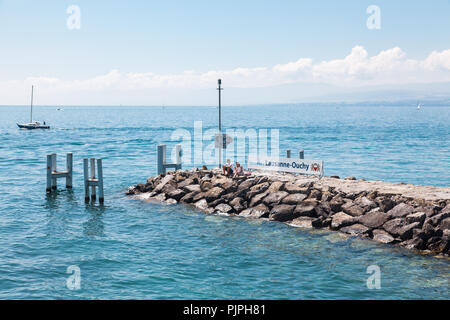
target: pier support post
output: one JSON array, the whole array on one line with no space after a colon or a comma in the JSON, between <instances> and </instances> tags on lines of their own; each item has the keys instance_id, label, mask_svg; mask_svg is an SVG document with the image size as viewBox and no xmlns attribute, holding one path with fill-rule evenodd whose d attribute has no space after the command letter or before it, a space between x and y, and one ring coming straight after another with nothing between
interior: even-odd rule
<instances>
[{"instance_id":1,"label":"pier support post","mask_svg":"<svg viewBox=\"0 0 450 320\"><path fill-rule=\"evenodd\" d=\"M46 192L49 193L52 191L52 155L47 155L47 168L46 166L47 177Z\"/></svg>"},{"instance_id":2,"label":"pier support post","mask_svg":"<svg viewBox=\"0 0 450 320\"><path fill-rule=\"evenodd\" d=\"M52 190L56 190L57 188L57 180L55 176L52 174L55 173L57 171L57 167L56 160L57 162L57 157L56 153L54 153L51 155L52 159L51 165L52 177L52 183L51 181L52 187L51 185Z\"/></svg>"},{"instance_id":3,"label":"pier support post","mask_svg":"<svg viewBox=\"0 0 450 320\"><path fill-rule=\"evenodd\" d=\"M304 159L304 151L302 148L299 152L299 159Z\"/></svg>"},{"instance_id":4,"label":"pier support post","mask_svg":"<svg viewBox=\"0 0 450 320\"><path fill-rule=\"evenodd\" d=\"M95 158L90 158L90 179L95 180ZM94 203L96 200L96 186L95 184L91 184L91 199Z\"/></svg>"},{"instance_id":5,"label":"pier support post","mask_svg":"<svg viewBox=\"0 0 450 320\"><path fill-rule=\"evenodd\" d=\"M89 166L88 165L88 160L86 157L84 160L83 158L83 163L84 181L85 198L85 202L89 202L89 185L88 181L89 179L88 170Z\"/></svg>"},{"instance_id":6,"label":"pier support post","mask_svg":"<svg viewBox=\"0 0 450 320\"><path fill-rule=\"evenodd\" d=\"M104 198L103 179L103 172L102 163L102 159L98 159L97 162L98 180L99 198L99 203L102 204L104 203Z\"/></svg>"},{"instance_id":7,"label":"pier support post","mask_svg":"<svg viewBox=\"0 0 450 320\"><path fill-rule=\"evenodd\" d=\"M166 145L159 145L157 148L157 171L158 175L160 174L164 174L166 173L166 169L171 168L177 170L183 169L182 168L182 151L181 146L179 143L175 148L175 163L167 163L166 158Z\"/></svg>"},{"instance_id":8,"label":"pier support post","mask_svg":"<svg viewBox=\"0 0 450 320\"><path fill-rule=\"evenodd\" d=\"M287 158L291 158L291 150L287 150L286 152Z\"/></svg>"},{"instance_id":9,"label":"pier support post","mask_svg":"<svg viewBox=\"0 0 450 320\"><path fill-rule=\"evenodd\" d=\"M98 187L99 196L99 200L100 204L104 204L104 192L103 183L104 185L103 174L102 159L89 158L84 158L83 162L85 197L85 203L90 201L95 202L97 197L96 194L96 188ZM95 171L95 164L97 161L97 178ZM90 168L88 167L90 163Z\"/></svg>"},{"instance_id":10,"label":"pier support post","mask_svg":"<svg viewBox=\"0 0 450 320\"><path fill-rule=\"evenodd\" d=\"M66 171L57 171L57 157L56 153L47 155L46 178L47 176L46 192L50 192L57 189L57 178L66 178L66 188L70 190L73 186L72 180L73 172L73 153L67 153L66 164Z\"/></svg>"},{"instance_id":11,"label":"pier support post","mask_svg":"<svg viewBox=\"0 0 450 320\"><path fill-rule=\"evenodd\" d=\"M72 189L73 185L73 153L69 153L67 154L66 163L67 174L66 179L66 188L68 189Z\"/></svg>"}]
</instances>

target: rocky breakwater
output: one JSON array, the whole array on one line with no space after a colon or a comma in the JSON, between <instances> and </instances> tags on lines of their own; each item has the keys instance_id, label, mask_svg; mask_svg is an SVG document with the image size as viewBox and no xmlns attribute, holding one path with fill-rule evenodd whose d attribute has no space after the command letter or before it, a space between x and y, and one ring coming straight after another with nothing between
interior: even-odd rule
<instances>
[{"instance_id":1,"label":"rocky breakwater","mask_svg":"<svg viewBox=\"0 0 450 320\"><path fill-rule=\"evenodd\" d=\"M336 230L352 236L366 237L382 243L399 245L417 251L448 256L450 252L450 188L443 188L407 185L399 183L389 183L378 181L367 181L350 178L343 179L326 177L319 179L313 177L297 176L289 174L271 174L255 172L250 176L234 178L224 177L219 170L195 170L181 170L149 178L145 184L139 184L128 189L127 194L148 201L153 201L169 204L181 203L191 205L209 214L225 214L254 219L265 219L281 222L298 227Z\"/></svg>"}]
</instances>

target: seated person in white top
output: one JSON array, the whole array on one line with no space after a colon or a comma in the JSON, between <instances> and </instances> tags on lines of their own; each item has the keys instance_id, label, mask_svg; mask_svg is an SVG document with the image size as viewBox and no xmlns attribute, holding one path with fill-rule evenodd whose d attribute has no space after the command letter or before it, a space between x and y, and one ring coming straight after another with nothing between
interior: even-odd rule
<instances>
[{"instance_id":1,"label":"seated person in white top","mask_svg":"<svg viewBox=\"0 0 450 320\"><path fill-rule=\"evenodd\" d=\"M227 159L226 165L225 163L223 166L223 174L227 176L229 176L233 174L233 167L231 163L230 159Z\"/></svg>"}]
</instances>

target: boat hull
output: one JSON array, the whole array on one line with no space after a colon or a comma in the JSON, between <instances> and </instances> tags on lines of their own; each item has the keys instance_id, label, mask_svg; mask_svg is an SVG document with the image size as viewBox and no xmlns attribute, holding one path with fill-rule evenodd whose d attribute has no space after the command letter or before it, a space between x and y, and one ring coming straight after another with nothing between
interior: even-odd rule
<instances>
[{"instance_id":1,"label":"boat hull","mask_svg":"<svg viewBox=\"0 0 450 320\"><path fill-rule=\"evenodd\" d=\"M50 129L50 126L46 125L26 124L17 124L17 126L21 129L31 130L42 129Z\"/></svg>"}]
</instances>

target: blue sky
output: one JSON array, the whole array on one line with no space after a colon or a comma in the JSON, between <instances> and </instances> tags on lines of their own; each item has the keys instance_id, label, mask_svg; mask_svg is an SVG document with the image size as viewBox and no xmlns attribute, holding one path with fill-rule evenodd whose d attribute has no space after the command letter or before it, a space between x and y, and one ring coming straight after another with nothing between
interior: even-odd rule
<instances>
[{"instance_id":1,"label":"blue sky","mask_svg":"<svg viewBox=\"0 0 450 320\"><path fill-rule=\"evenodd\" d=\"M0 97L0 104L20 104L32 81L42 90L41 103L58 104L120 103L125 104L209 104L208 82L217 75L224 77L224 85L229 86L233 95L230 103L261 103L260 99L270 102L289 102L342 92L341 83L346 83L345 92L362 91L392 86L387 75L385 82L379 75L362 86L348 78L348 66L341 80L334 69L330 74L330 66L322 66L317 77L317 71L309 71L293 77L291 69L288 75L252 69L267 68L297 62L303 58L312 60L311 70L321 62L345 59L357 47L355 54L366 60L384 51L396 48L400 49L390 61L413 59L418 65L426 60L432 52L441 53L414 77L412 70L404 71L405 66L397 66L396 74L405 71L404 78L424 78L426 83L447 83L450 68L449 55L446 50L450 49L450 0L418 1L298 1L104 1L98 0L48 1L0 1ZM366 25L367 16L366 10L369 5L377 5L381 11L381 30L369 30ZM81 30L69 30L65 24L69 16L66 12L69 5L78 5L81 11ZM378 70L379 66L372 63L356 78L361 79L375 76L366 70ZM237 79L228 73L239 68L244 68ZM411 84L397 79L399 87ZM194 74L186 78L186 72ZM212 80L211 89L216 85Z\"/></svg>"}]
</instances>

